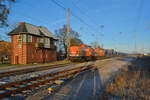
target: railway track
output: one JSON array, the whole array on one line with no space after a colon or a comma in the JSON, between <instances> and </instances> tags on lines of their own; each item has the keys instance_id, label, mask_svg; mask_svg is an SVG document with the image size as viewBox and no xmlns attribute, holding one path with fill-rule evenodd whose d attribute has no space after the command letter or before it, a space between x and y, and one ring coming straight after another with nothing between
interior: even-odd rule
<instances>
[{"instance_id":1,"label":"railway track","mask_svg":"<svg viewBox=\"0 0 150 100\"><path fill-rule=\"evenodd\" d=\"M70 65L74 65L70 63L66 63L68 64L61 64L46 66L44 66L32 68L28 68L20 70L16 70L7 72L4 72L0 73L0 78L7 77L15 75L19 75L28 73L41 71L50 69L64 67Z\"/></svg>"},{"instance_id":2,"label":"railway track","mask_svg":"<svg viewBox=\"0 0 150 100\"><path fill-rule=\"evenodd\" d=\"M7 72L4 72L0 73L0 78L7 77L15 75L27 74L28 73L41 71L55 68L64 67L70 65L75 65L71 63L67 63L65 64L60 64L54 65L44 66L32 68L28 68L20 70L16 70ZM112 57L102 57L98 60L101 60L110 58Z\"/></svg>"},{"instance_id":3,"label":"railway track","mask_svg":"<svg viewBox=\"0 0 150 100\"><path fill-rule=\"evenodd\" d=\"M24 95L25 95L26 92L24 91L29 90L33 91L36 87L43 87L41 86L46 85L51 86L56 83L54 82L57 80L64 80L68 79L85 71L90 70L96 67L92 65L87 65L89 66L84 66L73 68L67 70L56 72L41 76L32 78L31 79L21 80L23 81L14 82L6 84L1 85L0 88L0 99L4 98L5 97L9 97L13 96L18 93L20 93Z\"/></svg>"}]
</instances>

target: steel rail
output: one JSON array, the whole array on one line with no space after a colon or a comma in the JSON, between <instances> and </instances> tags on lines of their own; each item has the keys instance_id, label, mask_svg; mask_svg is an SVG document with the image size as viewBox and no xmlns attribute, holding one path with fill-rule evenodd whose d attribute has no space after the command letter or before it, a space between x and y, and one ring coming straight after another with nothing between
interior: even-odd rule
<instances>
[{"instance_id":1,"label":"steel rail","mask_svg":"<svg viewBox=\"0 0 150 100\"><path fill-rule=\"evenodd\" d=\"M19 75L28 73L32 72L36 72L46 70L55 68L64 67L70 65L74 65L70 63L66 63L68 64L61 64L46 66L37 67L33 68L29 68L18 70L10 71L8 72L4 72L0 73L0 78L7 77L15 75Z\"/></svg>"},{"instance_id":2,"label":"steel rail","mask_svg":"<svg viewBox=\"0 0 150 100\"><path fill-rule=\"evenodd\" d=\"M32 72L36 72L50 69L62 67L70 65L75 65L71 63L66 63L64 64L58 64L54 65L44 66L32 68L26 68L24 69L11 71L5 72L0 73L0 78L7 77L15 75L19 75L28 73ZM100 58L97 60L107 59L111 57L104 57L106 56Z\"/></svg>"},{"instance_id":3,"label":"steel rail","mask_svg":"<svg viewBox=\"0 0 150 100\"><path fill-rule=\"evenodd\" d=\"M33 90L35 88L45 84L50 83L52 84L53 81L64 78L69 78L74 75L79 74L84 71L94 68L96 67L92 65L87 65L89 66L84 66L70 69L58 72L52 73L47 75L43 75L43 76L33 78L21 81L15 82L10 83L6 84L0 86L0 91L5 91L4 93L0 93L0 99L6 97L6 96L10 96L14 94L19 93L25 90L29 89ZM23 87L19 87L20 85L24 85ZM9 89L13 87L13 88L17 88L15 89L11 89L13 90ZM28 85L27 85L28 83L32 83ZM34 82L34 83L31 82L35 81Z\"/></svg>"}]
</instances>

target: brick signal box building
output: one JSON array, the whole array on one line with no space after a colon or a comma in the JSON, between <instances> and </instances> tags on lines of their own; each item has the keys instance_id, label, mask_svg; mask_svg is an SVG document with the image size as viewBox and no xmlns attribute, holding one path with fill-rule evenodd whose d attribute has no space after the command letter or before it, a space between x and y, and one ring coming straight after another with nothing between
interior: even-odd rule
<instances>
[{"instance_id":1,"label":"brick signal box building","mask_svg":"<svg viewBox=\"0 0 150 100\"><path fill-rule=\"evenodd\" d=\"M13 30L8 34L11 35L12 41L12 46L11 63L14 64L28 64L39 63L43 63L47 62L56 61L56 46L57 38L50 32L49 32L47 28L41 26L39 27L26 23L21 22L17 25L19 26Z\"/></svg>"}]
</instances>

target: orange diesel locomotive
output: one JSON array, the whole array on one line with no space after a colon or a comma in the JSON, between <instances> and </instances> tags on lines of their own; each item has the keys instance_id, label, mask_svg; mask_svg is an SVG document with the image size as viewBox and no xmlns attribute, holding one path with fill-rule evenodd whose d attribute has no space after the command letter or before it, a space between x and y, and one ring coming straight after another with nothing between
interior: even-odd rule
<instances>
[{"instance_id":1,"label":"orange diesel locomotive","mask_svg":"<svg viewBox=\"0 0 150 100\"><path fill-rule=\"evenodd\" d=\"M92 60L101 59L105 57L109 57L110 55L110 57L119 55L122 54L113 50L115 49L108 49L96 48L94 49L87 45L82 45L78 46L71 46L70 49L70 60L73 61L87 61Z\"/></svg>"},{"instance_id":2,"label":"orange diesel locomotive","mask_svg":"<svg viewBox=\"0 0 150 100\"><path fill-rule=\"evenodd\" d=\"M100 48L95 48L95 55L96 59L102 59L100 58L104 57L104 50Z\"/></svg>"},{"instance_id":3,"label":"orange diesel locomotive","mask_svg":"<svg viewBox=\"0 0 150 100\"><path fill-rule=\"evenodd\" d=\"M85 61L94 60L95 58L95 54L94 49L87 45L81 45L79 46L71 46L70 49L70 60L73 61Z\"/></svg>"}]
</instances>

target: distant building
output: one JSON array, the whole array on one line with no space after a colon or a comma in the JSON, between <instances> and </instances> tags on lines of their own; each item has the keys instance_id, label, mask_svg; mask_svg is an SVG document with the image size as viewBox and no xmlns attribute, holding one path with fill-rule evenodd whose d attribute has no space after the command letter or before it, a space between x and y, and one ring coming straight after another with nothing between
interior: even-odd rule
<instances>
[{"instance_id":1,"label":"distant building","mask_svg":"<svg viewBox=\"0 0 150 100\"><path fill-rule=\"evenodd\" d=\"M0 59L3 60L10 60L11 52L11 43L7 41L2 41L4 40L0 41Z\"/></svg>"},{"instance_id":2,"label":"distant building","mask_svg":"<svg viewBox=\"0 0 150 100\"><path fill-rule=\"evenodd\" d=\"M49 32L47 28L40 26L38 27L24 22L20 22L18 25L18 27L13 30L8 34L11 35L12 42L12 46L11 63L14 64L26 64L39 63L43 63L47 62L56 61L56 43L58 39L50 32Z\"/></svg>"}]
</instances>

